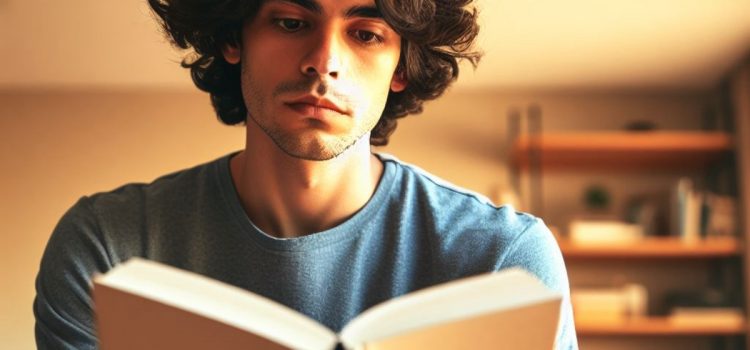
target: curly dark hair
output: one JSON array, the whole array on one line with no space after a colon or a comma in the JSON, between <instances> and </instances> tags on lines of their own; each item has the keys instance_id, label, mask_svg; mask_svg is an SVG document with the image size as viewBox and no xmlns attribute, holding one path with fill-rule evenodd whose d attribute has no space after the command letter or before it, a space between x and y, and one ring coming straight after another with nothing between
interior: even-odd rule
<instances>
[{"instance_id":1,"label":"curly dark hair","mask_svg":"<svg viewBox=\"0 0 750 350\"><path fill-rule=\"evenodd\" d=\"M424 102L438 98L459 75L459 59L468 60L475 68L482 54L472 49L479 30L476 8L468 8L473 0L374 0L385 21L402 37L402 49L397 71L404 75L408 83L406 89L400 92L390 92L382 115L371 134L370 141L372 145L385 145L397 125L397 119L408 115L422 112ZM209 93L218 117L223 123L230 125L246 122L247 110L242 95L239 65L226 62L221 51L226 45L239 46L243 22L255 16L264 0L147 0L171 42L176 46L183 49L193 48L194 52L183 59L181 66L190 69L192 79L198 88Z\"/></svg>"}]
</instances>

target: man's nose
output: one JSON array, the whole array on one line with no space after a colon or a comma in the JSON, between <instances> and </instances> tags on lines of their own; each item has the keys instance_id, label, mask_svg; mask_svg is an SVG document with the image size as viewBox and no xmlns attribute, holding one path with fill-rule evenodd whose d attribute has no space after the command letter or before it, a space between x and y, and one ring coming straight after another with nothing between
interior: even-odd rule
<instances>
[{"instance_id":1,"label":"man's nose","mask_svg":"<svg viewBox=\"0 0 750 350\"><path fill-rule=\"evenodd\" d=\"M302 61L301 70L304 75L312 76L316 75L323 79L332 78L337 79L343 68L342 55L342 49L345 44L342 42L344 38L337 34L335 28L322 28L315 36L316 40L313 40L305 56Z\"/></svg>"}]
</instances>

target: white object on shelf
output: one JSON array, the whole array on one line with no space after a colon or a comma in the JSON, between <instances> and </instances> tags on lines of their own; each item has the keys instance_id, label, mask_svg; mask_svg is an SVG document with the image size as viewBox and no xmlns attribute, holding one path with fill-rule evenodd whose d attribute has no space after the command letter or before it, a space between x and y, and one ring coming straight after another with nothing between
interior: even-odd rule
<instances>
[{"instance_id":1,"label":"white object on shelf","mask_svg":"<svg viewBox=\"0 0 750 350\"><path fill-rule=\"evenodd\" d=\"M580 245L600 245L604 244L609 245L625 244L636 243L642 240L644 236L643 228L639 225L613 220L588 220L579 219L570 221L569 228L569 234L571 242Z\"/></svg>"},{"instance_id":2,"label":"white object on shelf","mask_svg":"<svg viewBox=\"0 0 750 350\"><path fill-rule=\"evenodd\" d=\"M571 301L573 306L575 318L580 321L595 322L606 322L610 323L621 322L629 318L635 318L647 316L648 295L646 288L642 285L633 283L625 285L621 288L576 288L571 291Z\"/></svg>"},{"instance_id":3,"label":"white object on shelf","mask_svg":"<svg viewBox=\"0 0 750 350\"><path fill-rule=\"evenodd\" d=\"M745 319L741 308L735 307L676 307L672 309L668 319L670 323L682 326L716 326L737 327L743 324Z\"/></svg>"},{"instance_id":4,"label":"white object on shelf","mask_svg":"<svg viewBox=\"0 0 750 350\"><path fill-rule=\"evenodd\" d=\"M624 298L625 298L628 311L631 317L645 317L648 313L648 293L646 289L643 285L635 283L626 284L622 289Z\"/></svg>"}]
</instances>

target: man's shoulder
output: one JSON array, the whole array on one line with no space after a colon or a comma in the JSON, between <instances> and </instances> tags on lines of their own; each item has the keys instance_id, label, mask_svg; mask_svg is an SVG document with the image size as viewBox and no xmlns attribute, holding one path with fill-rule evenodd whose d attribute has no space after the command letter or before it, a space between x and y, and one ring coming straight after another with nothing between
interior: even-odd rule
<instances>
[{"instance_id":1,"label":"man's shoulder","mask_svg":"<svg viewBox=\"0 0 750 350\"><path fill-rule=\"evenodd\" d=\"M445 197L451 197L457 200L465 200L473 202L477 205L490 207L498 209L486 196L454 184L442 178L427 171L416 165L405 162L392 155L391 154L377 154L381 160L386 163L391 163L397 169L398 179L402 185L402 190L418 190L424 194Z\"/></svg>"},{"instance_id":2,"label":"man's shoulder","mask_svg":"<svg viewBox=\"0 0 750 350\"><path fill-rule=\"evenodd\" d=\"M160 176L150 182L133 182L122 185L112 190L97 192L86 196L83 200L93 212L105 215L115 212L120 216L127 217L127 213L141 213L148 204L152 210L161 207L166 207L189 203L194 200L196 196L205 191L207 186L211 186L215 182L217 164L223 161L223 157L215 160L179 170Z\"/></svg>"},{"instance_id":3,"label":"man's shoulder","mask_svg":"<svg viewBox=\"0 0 750 350\"><path fill-rule=\"evenodd\" d=\"M498 235L506 236L515 234L525 230L534 225L541 223L540 219L530 214L518 211L511 205L507 204L498 205L494 203L484 195L457 185L439 177L415 165L404 162L391 155L378 154L384 162L390 162L396 169L396 180L399 186L395 194L402 201L406 210L412 209L434 217L437 233L449 234L456 234L465 231L488 231Z\"/></svg>"},{"instance_id":4,"label":"man's shoulder","mask_svg":"<svg viewBox=\"0 0 750 350\"><path fill-rule=\"evenodd\" d=\"M494 205L487 197L455 185L413 165L402 162L389 156L384 161L391 162L396 171L399 190L394 194L395 200L402 202L397 215L405 220L398 225L424 238L423 242L429 242L434 264L439 267L443 278L449 279L476 273L493 271L512 266L521 266L534 273L545 274L549 269L545 266L536 267L530 261L546 261L545 254L551 254L556 248L555 240L543 220L533 215L516 210L512 205Z\"/></svg>"}]
</instances>

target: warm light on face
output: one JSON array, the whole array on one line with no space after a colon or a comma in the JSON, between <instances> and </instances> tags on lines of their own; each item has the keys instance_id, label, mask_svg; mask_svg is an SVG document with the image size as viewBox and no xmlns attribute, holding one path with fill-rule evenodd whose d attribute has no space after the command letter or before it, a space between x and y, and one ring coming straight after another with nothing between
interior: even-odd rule
<instances>
[{"instance_id":1,"label":"warm light on face","mask_svg":"<svg viewBox=\"0 0 750 350\"><path fill-rule=\"evenodd\" d=\"M361 0L339 1L285 1L275 0L264 3L257 15L244 27L241 50L228 50L225 54L229 62L241 64L243 92L248 110L248 123L254 123L286 153L295 157L314 160L324 160L336 157L362 138L367 137L381 116L390 90L399 91L405 87L394 75L400 55L401 39L383 19L378 17L374 2Z\"/></svg>"}]
</instances>

